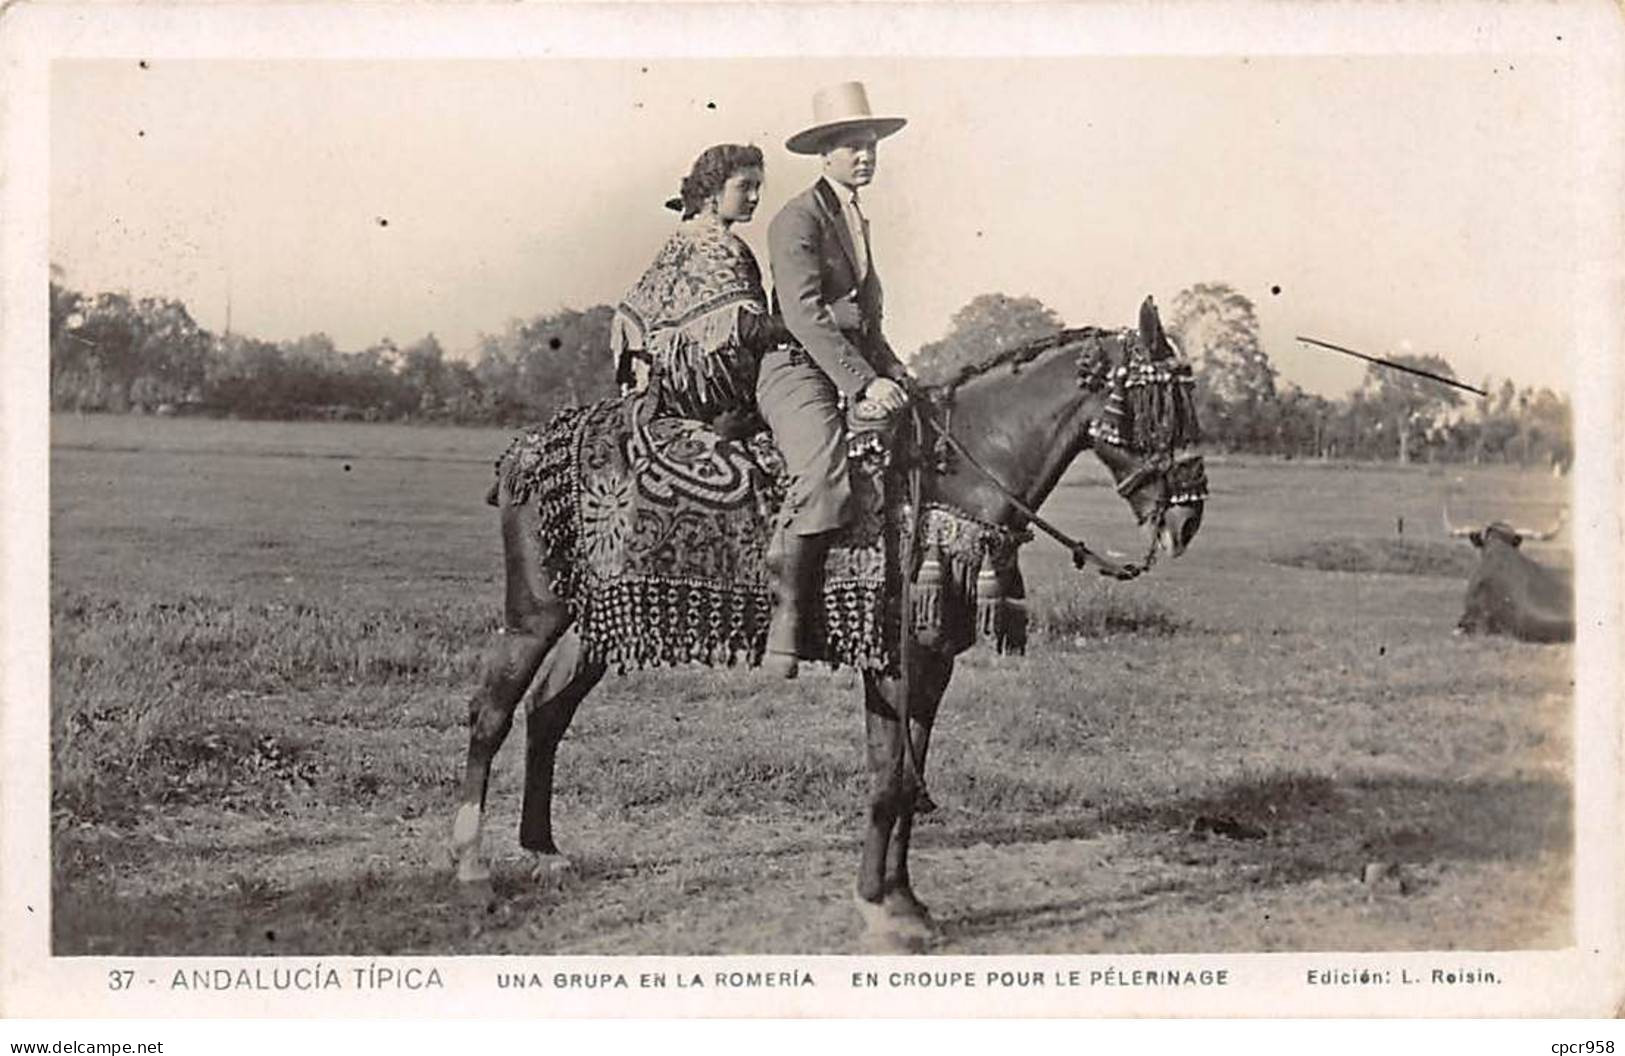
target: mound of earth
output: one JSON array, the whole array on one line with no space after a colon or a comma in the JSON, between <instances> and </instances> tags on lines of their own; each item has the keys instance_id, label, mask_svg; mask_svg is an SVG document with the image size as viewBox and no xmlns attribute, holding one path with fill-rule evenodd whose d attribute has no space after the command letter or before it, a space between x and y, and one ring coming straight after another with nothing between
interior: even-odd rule
<instances>
[{"instance_id":1,"label":"mound of earth","mask_svg":"<svg viewBox=\"0 0 1625 1056\"><path fill-rule=\"evenodd\" d=\"M1468 578L1476 564L1477 552L1459 542L1406 540L1402 538L1381 539L1357 538L1318 540L1294 550L1272 554L1269 559L1275 564L1328 571Z\"/></svg>"}]
</instances>

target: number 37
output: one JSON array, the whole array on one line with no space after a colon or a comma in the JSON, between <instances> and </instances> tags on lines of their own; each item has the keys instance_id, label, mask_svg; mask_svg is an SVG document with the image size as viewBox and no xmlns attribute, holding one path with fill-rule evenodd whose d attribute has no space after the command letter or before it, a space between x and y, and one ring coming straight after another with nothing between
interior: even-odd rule
<instances>
[{"instance_id":1,"label":"number 37","mask_svg":"<svg viewBox=\"0 0 1625 1056\"><path fill-rule=\"evenodd\" d=\"M115 991L126 990L133 986L135 974L135 970L110 970L108 974L108 989Z\"/></svg>"}]
</instances>

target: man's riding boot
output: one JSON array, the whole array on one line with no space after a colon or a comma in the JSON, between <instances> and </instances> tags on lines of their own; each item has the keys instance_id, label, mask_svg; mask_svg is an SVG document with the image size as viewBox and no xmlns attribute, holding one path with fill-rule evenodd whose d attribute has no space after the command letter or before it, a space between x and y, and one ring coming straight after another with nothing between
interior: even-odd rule
<instances>
[{"instance_id":1,"label":"man's riding boot","mask_svg":"<svg viewBox=\"0 0 1625 1056\"><path fill-rule=\"evenodd\" d=\"M777 579L777 604L770 623L762 667L771 674L786 679L796 678L798 671L798 659L804 644L803 629L809 607L817 596L824 558L829 546L830 533L803 536L785 532L782 537L782 548Z\"/></svg>"}]
</instances>

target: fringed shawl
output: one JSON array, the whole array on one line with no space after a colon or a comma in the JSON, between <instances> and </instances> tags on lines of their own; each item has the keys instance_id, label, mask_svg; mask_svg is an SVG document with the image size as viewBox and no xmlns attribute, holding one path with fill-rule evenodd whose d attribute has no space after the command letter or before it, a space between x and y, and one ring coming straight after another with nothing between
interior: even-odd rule
<instances>
[{"instance_id":1,"label":"fringed shawl","mask_svg":"<svg viewBox=\"0 0 1625 1056\"><path fill-rule=\"evenodd\" d=\"M644 358L671 410L684 416L708 418L718 412L752 404L758 353L752 340L769 312L759 265L745 242L725 228L713 214L702 214L681 223L644 274L618 305L609 337L620 383L633 382L633 358Z\"/></svg>"}]
</instances>

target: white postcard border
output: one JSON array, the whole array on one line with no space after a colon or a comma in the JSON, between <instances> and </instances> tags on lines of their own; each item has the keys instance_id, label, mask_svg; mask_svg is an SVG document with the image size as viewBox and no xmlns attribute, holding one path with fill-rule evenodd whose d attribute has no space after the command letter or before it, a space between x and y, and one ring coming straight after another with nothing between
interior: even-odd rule
<instances>
[{"instance_id":1,"label":"white postcard border","mask_svg":"<svg viewBox=\"0 0 1625 1056\"><path fill-rule=\"evenodd\" d=\"M0 855L0 1013L140 1017L396 1015L605 1016L1587 1016L1619 1011L1622 992L1620 788L1620 432L1625 413L1620 378L1625 183L1618 129L1625 126L1620 18L1607 4L1442 3L1365 6L1230 4L999 5L868 5L840 10L814 5L711 6L363 7L10 6L0 20L4 76L3 335L0 381L3 584ZM1576 830L1575 947L1563 951L931 958L795 957L62 958L49 955L48 640L48 405L43 358L49 67L62 58L536 58L625 56L922 55L1557 53L1579 51L1573 90L1589 224L1577 257L1577 371L1576 560L1589 574L1578 583ZM1224 985L1110 984L1102 973L1227 972ZM905 974L958 972L982 985L893 985ZM640 986L638 976L698 974L705 987ZM714 985L718 975L795 977L795 985ZM1043 986L998 986L988 975L1043 972ZM1494 975L1490 985L1433 983L1434 972ZM309 988L274 985L302 969L319 981ZM542 981L522 989L498 985L504 973ZM608 985L555 985L573 973ZM868 972L883 982L877 989L852 984Z\"/></svg>"}]
</instances>

